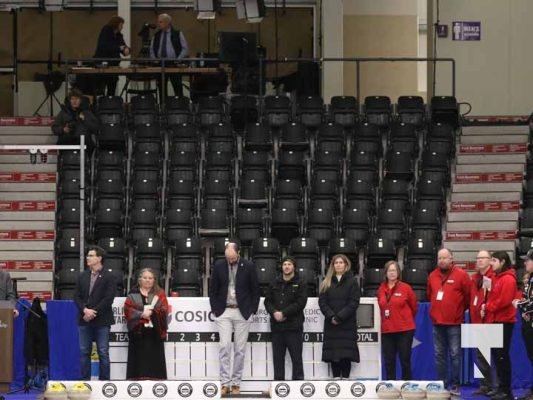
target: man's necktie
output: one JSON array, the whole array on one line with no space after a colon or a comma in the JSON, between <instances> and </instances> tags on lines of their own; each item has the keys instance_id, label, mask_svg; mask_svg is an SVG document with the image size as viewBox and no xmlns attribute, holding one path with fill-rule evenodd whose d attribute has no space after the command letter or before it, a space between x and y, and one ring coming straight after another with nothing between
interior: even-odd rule
<instances>
[{"instance_id":1,"label":"man's necktie","mask_svg":"<svg viewBox=\"0 0 533 400\"><path fill-rule=\"evenodd\" d=\"M163 58L167 58L167 38L168 34L167 32L163 32L162 34L163 38L162 39L161 52L160 57Z\"/></svg>"}]
</instances>

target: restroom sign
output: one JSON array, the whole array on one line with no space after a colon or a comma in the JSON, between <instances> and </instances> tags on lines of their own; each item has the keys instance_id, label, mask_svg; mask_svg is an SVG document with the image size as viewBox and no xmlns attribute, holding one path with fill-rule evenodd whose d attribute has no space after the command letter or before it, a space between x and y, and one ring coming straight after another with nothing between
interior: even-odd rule
<instances>
[{"instance_id":1,"label":"restroom sign","mask_svg":"<svg viewBox=\"0 0 533 400\"><path fill-rule=\"evenodd\" d=\"M480 41L481 37L481 21L454 21L452 24L452 39L455 41Z\"/></svg>"}]
</instances>

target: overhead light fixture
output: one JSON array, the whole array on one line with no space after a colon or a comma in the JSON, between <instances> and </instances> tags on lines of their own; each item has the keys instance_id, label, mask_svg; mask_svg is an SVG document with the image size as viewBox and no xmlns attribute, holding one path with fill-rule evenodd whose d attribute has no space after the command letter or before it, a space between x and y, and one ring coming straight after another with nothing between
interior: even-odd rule
<instances>
[{"instance_id":1,"label":"overhead light fixture","mask_svg":"<svg viewBox=\"0 0 533 400\"><path fill-rule=\"evenodd\" d=\"M195 0L195 5L194 9L198 12L197 19L214 19L218 10L219 6L219 0Z\"/></svg>"},{"instance_id":2,"label":"overhead light fixture","mask_svg":"<svg viewBox=\"0 0 533 400\"><path fill-rule=\"evenodd\" d=\"M240 19L246 19L248 23L257 23L261 22L264 17L266 13L266 9L265 5L264 0L236 0L236 5L237 17Z\"/></svg>"}]
</instances>

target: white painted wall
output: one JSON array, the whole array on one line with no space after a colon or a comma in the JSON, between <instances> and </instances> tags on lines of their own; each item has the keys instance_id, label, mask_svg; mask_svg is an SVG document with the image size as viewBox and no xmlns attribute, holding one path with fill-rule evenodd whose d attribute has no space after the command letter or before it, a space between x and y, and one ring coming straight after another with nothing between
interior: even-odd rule
<instances>
[{"instance_id":1,"label":"white painted wall","mask_svg":"<svg viewBox=\"0 0 533 400\"><path fill-rule=\"evenodd\" d=\"M447 39L437 39L437 57L454 57L457 65L456 97L463 102L469 102L472 106L471 115L528 115L533 108L533 81L532 77L533 53L530 49L530 42L533 35L533 25L530 20L533 13L533 0L514 0L510 1L492 0L440 0L440 23L449 25L450 31L452 21L481 21L481 42L453 41L450 34ZM451 75L449 67L438 66L437 70L436 87L436 94L450 94Z\"/></svg>"},{"instance_id":2,"label":"white painted wall","mask_svg":"<svg viewBox=\"0 0 533 400\"><path fill-rule=\"evenodd\" d=\"M322 57L327 58L341 58L343 55L343 0L328 0L322 2L322 30L323 34L322 41L322 46L323 52ZM325 62L322 68L322 92L325 103L329 103L331 97L343 93L343 62Z\"/></svg>"}]
</instances>

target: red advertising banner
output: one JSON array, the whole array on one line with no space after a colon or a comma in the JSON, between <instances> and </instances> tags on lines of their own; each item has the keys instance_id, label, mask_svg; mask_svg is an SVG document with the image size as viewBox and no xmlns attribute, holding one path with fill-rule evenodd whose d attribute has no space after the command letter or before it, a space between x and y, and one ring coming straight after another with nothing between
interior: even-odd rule
<instances>
[{"instance_id":1,"label":"red advertising banner","mask_svg":"<svg viewBox=\"0 0 533 400\"><path fill-rule=\"evenodd\" d=\"M525 153L528 149L528 145L525 143L515 143L511 144L490 144L468 145L460 145L459 150L460 153L465 154L494 153Z\"/></svg>"},{"instance_id":2,"label":"red advertising banner","mask_svg":"<svg viewBox=\"0 0 533 400\"><path fill-rule=\"evenodd\" d=\"M520 203L517 201L513 201L509 202L459 202L451 203L450 211L461 212L484 211L516 211L520 209Z\"/></svg>"},{"instance_id":3,"label":"red advertising banner","mask_svg":"<svg viewBox=\"0 0 533 400\"><path fill-rule=\"evenodd\" d=\"M0 117L0 126L48 126L52 124L55 118L51 117Z\"/></svg>"},{"instance_id":4,"label":"red advertising banner","mask_svg":"<svg viewBox=\"0 0 533 400\"><path fill-rule=\"evenodd\" d=\"M56 208L55 201L7 201L3 202L0 202L0 211L54 211Z\"/></svg>"},{"instance_id":5,"label":"red advertising banner","mask_svg":"<svg viewBox=\"0 0 533 400\"><path fill-rule=\"evenodd\" d=\"M53 270L53 261L49 260L33 260L31 261L0 261L0 269L17 270Z\"/></svg>"},{"instance_id":6,"label":"red advertising banner","mask_svg":"<svg viewBox=\"0 0 533 400\"><path fill-rule=\"evenodd\" d=\"M481 240L511 240L515 239L516 235L514 231L466 231L462 232L446 232L446 240L462 241Z\"/></svg>"},{"instance_id":7,"label":"red advertising banner","mask_svg":"<svg viewBox=\"0 0 533 400\"><path fill-rule=\"evenodd\" d=\"M6 173L0 173L0 181L3 182L56 182L56 173L26 173L8 172Z\"/></svg>"},{"instance_id":8,"label":"red advertising banner","mask_svg":"<svg viewBox=\"0 0 533 400\"><path fill-rule=\"evenodd\" d=\"M55 231L42 231L38 230L34 231L22 231L13 230L9 231L0 231L0 240L54 240L55 236Z\"/></svg>"},{"instance_id":9,"label":"red advertising banner","mask_svg":"<svg viewBox=\"0 0 533 400\"><path fill-rule=\"evenodd\" d=\"M493 173L491 174L457 174L455 177L455 183L486 183L488 182L493 183L518 182L522 182L523 178L523 174L519 173Z\"/></svg>"},{"instance_id":10,"label":"red advertising banner","mask_svg":"<svg viewBox=\"0 0 533 400\"><path fill-rule=\"evenodd\" d=\"M467 271L471 271L475 270L476 263L472 261L473 262L466 261L462 261L464 262L455 262L455 265L458 267L463 269Z\"/></svg>"},{"instance_id":11,"label":"red advertising banner","mask_svg":"<svg viewBox=\"0 0 533 400\"><path fill-rule=\"evenodd\" d=\"M42 300L52 300L52 292L48 291L18 291L18 294L20 298L24 298L30 300L30 301L37 297L41 299Z\"/></svg>"}]
</instances>

